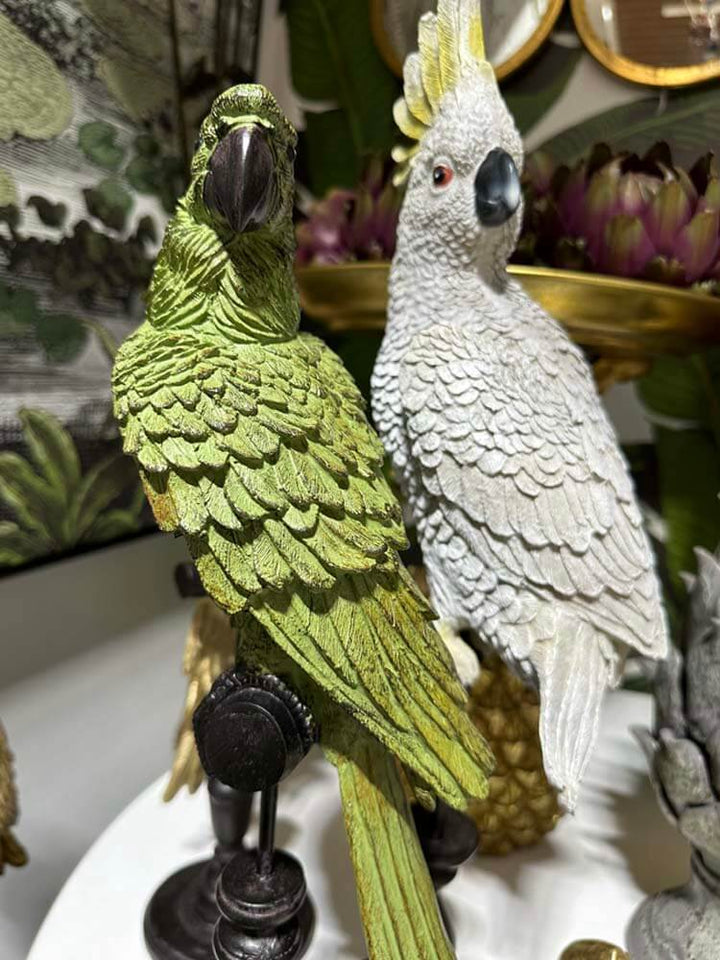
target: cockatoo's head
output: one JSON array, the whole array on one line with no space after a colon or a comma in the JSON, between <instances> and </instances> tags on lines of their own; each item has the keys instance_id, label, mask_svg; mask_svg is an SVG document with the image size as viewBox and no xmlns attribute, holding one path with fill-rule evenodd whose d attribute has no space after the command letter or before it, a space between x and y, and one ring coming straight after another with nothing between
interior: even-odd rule
<instances>
[{"instance_id":1,"label":"cockatoo's head","mask_svg":"<svg viewBox=\"0 0 720 960\"><path fill-rule=\"evenodd\" d=\"M395 117L402 132L418 143L412 149L398 148L393 155L401 162L400 179L407 175L407 188L401 216L401 234L404 227L421 238L428 256L454 264L476 264L484 275L503 269L516 244L521 218L521 196L520 173L523 161L522 142L512 118L500 94L491 65L484 58L479 0L439 0L437 14L426 14L419 23L419 51L405 59L405 97L396 104Z\"/></svg>"},{"instance_id":2,"label":"cockatoo's head","mask_svg":"<svg viewBox=\"0 0 720 960\"><path fill-rule=\"evenodd\" d=\"M191 167L191 182L186 195L187 209L198 221L213 226L225 244L239 235L257 231L288 230L292 215L294 183L293 169L297 136L269 91L259 85L239 85L227 90L216 99L201 127Z\"/></svg>"}]
</instances>

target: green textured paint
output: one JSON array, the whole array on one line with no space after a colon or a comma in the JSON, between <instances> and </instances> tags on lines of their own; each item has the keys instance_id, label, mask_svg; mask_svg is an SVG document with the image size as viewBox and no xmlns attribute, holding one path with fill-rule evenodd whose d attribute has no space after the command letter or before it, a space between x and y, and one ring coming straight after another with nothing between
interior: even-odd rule
<instances>
[{"instance_id":1,"label":"green textured paint","mask_svg":"<svg viewBox=\"0 0 720 960\"><path fill-rule=\"evenodd\" d=\"M398 775L396 761L369 737L347 746L352 759L337 758L346 830L352 858L357 870L363 874L363 882L358 885L358 898L362 916L378 918L367 930L368 949L371 957L431 958L435 960L451 960L456 956L447 940L438 913L437 899L413 822L412 812ZM392 913L387 908L387 904L392 904Z\"/></svg>"},{"instance_id":2,"label":"green textured paint","mask_svg":"<svg viewBox=\"0 0 720 960\"><path fill-rule=\"evenodd\" d=\"M290 155L296 135L269 94L260 87L238 87L219 97L204 123L188 189L165 236L148 297L148 320L119 350L114 372L115 408L127 451L137 459L148 496L161 528L184 534L208 593L237 620L242 659L285 677L310 704L320 724L322 745L340 769L343 801L371 957L386 960L414 957L451 958L411 819L397 760L447 802L462 809L469 798L486 795L490 752L465 713L465 696L445 648L431 623L432 614L397 557L406 540L399 506L383 475L383 448L366 420L361 394L340 361L319 339L298 333L299 308L293 275L293 175ZM251 121L267 127L276 159L280 209L263 228L239 237L205 207L202 199L207 163L221 135Z\"/></svg>"}]
</instances>

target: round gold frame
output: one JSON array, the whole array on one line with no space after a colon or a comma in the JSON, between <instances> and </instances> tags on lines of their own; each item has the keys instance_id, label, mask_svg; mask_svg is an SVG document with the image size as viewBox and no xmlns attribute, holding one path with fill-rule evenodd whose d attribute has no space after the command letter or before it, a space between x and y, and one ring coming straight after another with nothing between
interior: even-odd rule
<instances>
[{"instance_id":1,"label":"round gold frame","mask_svg":"<svg viewBox=\"0 0 720 960\"><path fill-rule=\"evenodd\" d=\"M535 32L519 50L495 69L498 80L504 79L521 67L536 53L549 36L562 10L565 0L549 0L548 8ZM385 30L383 0L370 0L370 13L372 30L376 45L384 61L396 75L401 77L403 73L403 66L392 46Z\"/></svg>"},{"instance_id":2,"label":"round gold frame","mask_svg":"<svg viewBox=\"0 0 720 960\"><path fill-rule=\"evenodd\" d=\"M586 0L570 0L571 9L577 30L588 51L605 67L613 73L623 78L640 84L665 87L676 87L692 85L720 77L720 59L697 65L674 67L658 67L639 63L614 52L609 49L595 32L586 11Z\"/></svg>"}]
</instances>

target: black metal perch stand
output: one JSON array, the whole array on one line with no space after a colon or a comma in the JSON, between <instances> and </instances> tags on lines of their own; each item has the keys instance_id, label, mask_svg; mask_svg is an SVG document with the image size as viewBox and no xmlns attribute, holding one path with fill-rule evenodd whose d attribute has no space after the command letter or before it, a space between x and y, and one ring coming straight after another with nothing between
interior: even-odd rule
<instances>
[{"instance_id":1,"label":"black metal perch stand","mask_svg":"<svg viewBox=\"0 0 720 960\"><path fill-rule=\"evenodd\" d=\"M155 960L274 960L299 960L306 952L312 935L314 914L301 864L291 855L274 847L279 783L304 759L317 734L309 711L293 691L274 675L253 673L241 667L221 675L194 714L194 729L200 759L207 774L212 820L217 843L212 859L185 867L167 879L154 894L146 910L144 926L147 947ZM414 815L421 843L437 891L452 880L459 866L475 852L478 840L474 821L439 802L432 813L417 807ZM180 564L174 572L179 592L185 597L206 595L193 563ZM244 841L249 824L254 793L261 792L257 849L249 849ZM450 927L441 904L441 911L450 934Z\"/></svg>"},{"instance_id":2,"label":"black metal perch stand","mask_svg":"<svg viewBox=\"0 0 720 960\"><path fill-rule=\"evenodd\" d=\"M314 726L308 710L286 685L273 675L245 673L238 669L223 674L196 712L194 722L199 752L206 773L234 786L242 784L244 790L261 792L260 820L257 850L240 849L221 872L217 885L217 904L221 915L214 932L213 949L216 960L293 960L302 957L309 945L315 917L308 895L303 869L295 858L274 846L279 782L304 758L314 739Z\"/></svg>"},{"instance_id":3,"label":"black metal perch stand","mask_svg":"<svg viewBox=\"0 0 720 960\"><path fill-rule=\"evenodd\" d=\"M212 822L217 844L212 858L184 867L163 882L149 902L144 919L144 933L149 952L155 960L272 960L300 960L309 944L315 918L301 865L295 858L275 848L278 785L303 759L314 740L314 726L308 710L288 687L273 675L260 675L234 670L220 676L194 716L194 726L199 755L207 774ZM179 593L184 597L201 597L206 594L193 563L178 564L174 574ZM244 843L250 820L254 793L261 792L258 848L252 851Z\"/></svg>"}]
</instances>

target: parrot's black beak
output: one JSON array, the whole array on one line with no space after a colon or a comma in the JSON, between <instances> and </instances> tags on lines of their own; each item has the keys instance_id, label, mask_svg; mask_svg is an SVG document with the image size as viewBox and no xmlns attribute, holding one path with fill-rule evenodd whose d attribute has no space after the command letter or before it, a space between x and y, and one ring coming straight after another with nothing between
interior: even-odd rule
<instances>
[{"instance_id":1,"label":"parrot's black beak","mask_svg":"<svg viewBox=\"0 0 720 960\"><path fill-rule=\"evenodd\" d=\"M476 209L478 218L483 226L498 226L506 223L519 207L521 196L520 177L515 163L510 155L498 147L490 152L478 170L475 181Z\"/></svg>"},{"instance_id":2,"label":"parrot's black beak","mask_svg":"<svg viewBox=\"0 0 720 960\"><path fill-rule=\"evenodd\" d=\"M257 125L249 125L232 130L219 142L210 159L203 189L204 202L209 208L223 217L235 232L241 233L257 229L265 224L271 215L277 195L275 159L265 131Z\"/></svg>"}]
</instances>

